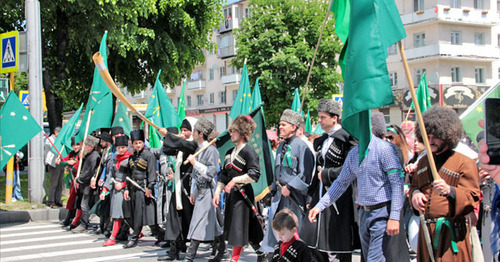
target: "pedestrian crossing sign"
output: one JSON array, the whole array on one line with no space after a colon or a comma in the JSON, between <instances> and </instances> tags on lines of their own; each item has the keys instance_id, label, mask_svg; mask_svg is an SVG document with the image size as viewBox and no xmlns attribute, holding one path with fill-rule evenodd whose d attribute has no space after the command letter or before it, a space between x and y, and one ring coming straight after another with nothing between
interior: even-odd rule
<instances>
[{"instance_id":1,"label":"pedestrian crossing sign","mask_svg":"<svg viewBox=\"0 0 500 262\"><path fill-rule=\"evenodd\" d=\"M7 73L14 72L18 71L19 65L19 31L13 31L1 34L0 35L0 44L1 54L0 73Z\"/></svg>"}]
</instances>

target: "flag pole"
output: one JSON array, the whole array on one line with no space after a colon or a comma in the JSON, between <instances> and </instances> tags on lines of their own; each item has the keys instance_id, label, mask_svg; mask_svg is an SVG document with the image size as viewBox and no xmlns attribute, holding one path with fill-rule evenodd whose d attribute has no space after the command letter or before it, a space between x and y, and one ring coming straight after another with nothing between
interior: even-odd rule
<instances>
[{"instance_id":1,"label":"flag pole","mask_svg":"<svg viewBox=\"0 0 500 262\"><path fill-rule=\"evenodd\" d=\"M402 41L399 41L398 43L404 67L407 77L411 92L418 123L419 123L419 127L425 147L427 154L426 153L429 163L433 179L436 180L441 179L437 171L433 155L430 146L421 111L420 110L420 106L417 99L415 90L411 76L408 64L404 50ZM433 251L432 244L429 231L425 222L425 218L423 212L419 210L419 215L424 235L424 239L427 248L430 255L430 260L433 262L435 261Z\"/></svg>"},{"instance_id":2,"label":"flag pole","mask_svg":"<svg viewBox=\"0 0 500 262\"><path fill-rule=\"evenodd\" d=\"M432 172L433 179L436 180L440 179L435 163L430 146L422 115L418 101L416 95L416 93L411 76L407 60L404 50L402 41L399 41L398 43L404 67L406 73L412 96L413 104L414 102L415 111L420 130L427 154L426 154L428 158L430 167Z\"/></svg>"},{"instance_id":3,"label":"flag pole","mask_svg":"<svg viewBox=\"0 0 500 262\"><path fill-rule=\"evenodd\" d=\"M320 33L315 50L312 60L309 70L305 85L305 87L302 98L300 107L300 111L302 111L306 94L308 90L308 87L313 68L318 51L321 41L324 30L329 17L331 8L332 8L333 0L330 3L326 13L324 21Z\"/></svg>"},{"instance_id":4,"label":"flag pole","mask_svg":"<svg viewBox=\"0 0 500 262\"><path fill-rule=\"evenodd\" d=\"M83 147L80 152L80 156L78 168L76 178L75 176L75 181L79 176L81 172L81 168L83 160L85 150L84 149L85 141L88 135L88 133L90 122L92 115L93 109L91 109L88 114L86 126L85 132L84 134ZM76 187L76 182L75 185Z\"/></svg>"}]
</instances>

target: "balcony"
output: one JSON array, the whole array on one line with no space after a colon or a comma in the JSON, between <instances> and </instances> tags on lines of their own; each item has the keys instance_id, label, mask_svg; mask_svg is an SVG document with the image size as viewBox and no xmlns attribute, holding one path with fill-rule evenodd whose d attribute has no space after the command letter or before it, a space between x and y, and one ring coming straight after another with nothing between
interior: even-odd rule
<instances>
[{"instance_id":1,"label":"balcony","mask_svg":"<svg viewBox=\"0 0 500 262\"><path fill-rule=\"evenodd\" d=\"M239 19L237 18L232 17L228 19L225 19L220 25L218 32L222 34L222 33L226 32L231 31L236 28L239 28Z\"/></svg>"},{"instance_id":2,"label":"balcony","mask_svg":"<svg viewBox=\"0 0 500 262\"><path fill-rule=\"evenodd\" d=\"M187 89L191 91L202 90L204 90L206 86L206 81L204 80L192 80L188 82L187 83Z\"/></svg>"},{"instance_id":3,"label":"balcony","mask_svg":"<svg viewBox=\"0 0 500 262\"><path fill-rule=\"evenodd\" d=\"M493 61L500 58L499 48L489 45L485 45L481 46L472 44L455 45L447 44L438 44L416 48L412 48L405 50L408 61L416 60L420 61L438 59L454 59L468 61Z\"/></svg>"},{"instance_id":4,"label":"balcony","mask_svg":"<svg viewBox=\"0 0 500 262\"><path fill-rule=\"evenodd\" d=\"M234 56L236 54L234 45L229 45L231 46L220 47L218 48L217 57L218 58L225 58Z\"/></svg>"},{"instance_id":5,"label":"balcony","mask_svg":"<svg viewBox=\"0 0 500 262\"><path fill-rule=\"evenodd\" d=\"M238 84L240 82L241 78L241 74L237 73L234 74L226 75L225 75L221 77L221 82L225 85L234 84Z\"/></svg>"},{"instance_id":6,"label":"balcony","mask_svg":"<svg viewBox=\"0 0 500 262\"><path fill-rule=\"evenodd\" d=\"M461 8L451 8L448 6L438 5L436 9L434 8L423 10L402 15L401 18L404 26L408 26L419 23L439 21L442 22L451 23L468 24L480 26L491 27L500 21L497 12L487 12L489 10Z\"/></svg>"}]
</instances>

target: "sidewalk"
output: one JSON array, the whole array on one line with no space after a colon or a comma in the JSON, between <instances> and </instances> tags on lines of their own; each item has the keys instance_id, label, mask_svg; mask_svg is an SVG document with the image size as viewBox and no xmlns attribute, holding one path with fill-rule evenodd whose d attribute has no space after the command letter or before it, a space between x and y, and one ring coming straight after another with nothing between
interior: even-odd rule
<instances>
[{"instance_id":1,"label":"sidewalk","mask_svg":"<svg viewBox=\"0 0 500 262\"><path fill-rule=\"evenodd\" d=\"M26 223L32 221L32 222L51 221L56 221L63 220L66 216L68 210L62 207L61 208L53 209L47 207L47 208L24 210L0 211L0 224L17 223Z\"/></svg>"}]
</instances>

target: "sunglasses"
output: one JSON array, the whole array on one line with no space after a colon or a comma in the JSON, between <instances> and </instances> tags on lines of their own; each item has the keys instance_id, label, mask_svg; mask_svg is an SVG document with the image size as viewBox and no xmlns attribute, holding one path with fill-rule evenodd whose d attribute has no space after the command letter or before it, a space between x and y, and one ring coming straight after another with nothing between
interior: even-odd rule
<instances>
[{"instance_id":1,"label":"sunglasses","mask_svg":"<svg viewBox=\"0 0 500 262\"><path fill-rule=\"evenodd\" d=\"M384 137L389 140L393 140L395 138L391 135L387 136Z\"/></svg>"}]
</instances>

